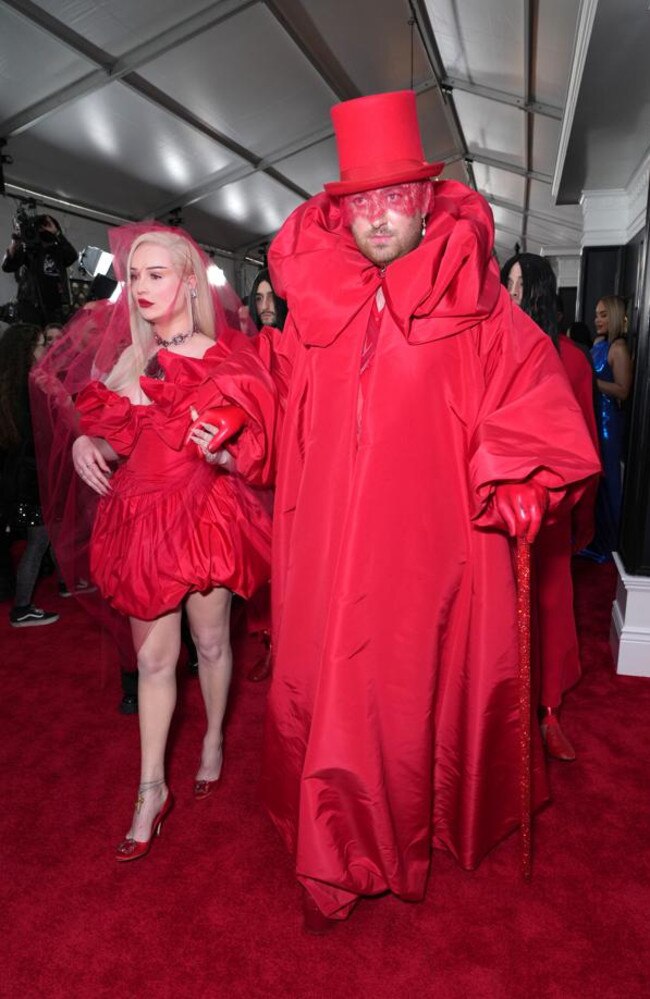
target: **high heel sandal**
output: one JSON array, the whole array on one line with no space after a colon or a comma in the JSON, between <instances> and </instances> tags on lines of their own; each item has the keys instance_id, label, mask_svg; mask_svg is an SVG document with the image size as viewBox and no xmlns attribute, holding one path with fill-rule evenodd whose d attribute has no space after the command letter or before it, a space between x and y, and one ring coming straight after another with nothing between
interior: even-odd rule
<instances>
[{"instance_id":1,"label":"high heel sandal","mask_svg":"<svg viewBox=\"0 0 650 999\"><path fill-rule=\"evenodd\" d=\"M115 857L118 862L125 862L135 860L145 856L149 852L155 836L160 834L162 824L172 807L173 803L173 797L170 791L153 821L149 839L145 841L139 841L127 836L117 847ZM143 799L141 791L136 802L136 808L142 804Z\"/></svg>"},{"instance_id":2,"label":"high heel sandal","mask_svg":"<svg viewBox=\"0 0 650 999\"><path fill-rule=\"evenodd\" d=\"M221 778L213 780L197 780L194 784L194 796L196 800L201 800L206 798L217 790L217 785L220 784Z\"/></svg>"},{"instance_id":3,"label":"high heel sandal","mask_svg":"<svg viewBox=\"0 0 650 999\"><path fill-rule=\"evenodd\" d=\"M205 779L195 779L193 791L195 800L201 800L206 798L216 791L221 782L223 774L223 747L222 749L222 767L218 778L209 780Z\"/></svg>"},{"instance_id":4,"label":"high heel sandal","mask_svg":"<svg viewBox=\"0 0 650 999\"><path fill-rule=\"evenodd\" d=\"M553 709L549 707L544 707L540 727L543 740L548 755L555 759L570 762L575 760L576 752L560 725L558 709Z\"/></svg>"}]
</instances>

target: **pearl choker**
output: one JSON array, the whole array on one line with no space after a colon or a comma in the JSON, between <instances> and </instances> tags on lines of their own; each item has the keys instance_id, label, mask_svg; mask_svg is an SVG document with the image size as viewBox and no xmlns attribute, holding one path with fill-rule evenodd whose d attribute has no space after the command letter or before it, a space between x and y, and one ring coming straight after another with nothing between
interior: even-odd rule
<instances>
[{"instance_id":1,"label":"pearl choker","mask_svg":"<svg viewBox=\"0 0 650 999\"><path fill-rule=\"evenodd\" d=\"M197 331L195 328L185 333L179 333L167 340L164 339L154 332L153 335L153 339L158 346L168 348L172 346L177 346L182 344L192 337Z\"/></svg>"}]
</instances>

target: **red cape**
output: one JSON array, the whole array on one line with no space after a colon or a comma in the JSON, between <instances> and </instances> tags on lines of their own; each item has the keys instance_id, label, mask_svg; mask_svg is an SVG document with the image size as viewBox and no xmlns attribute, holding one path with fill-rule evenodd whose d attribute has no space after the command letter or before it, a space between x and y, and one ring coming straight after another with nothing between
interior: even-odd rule
<instances>
[{"instance_id":1,"label":"red cape","mask_svg":"<svg viewBox=\"0 0 650 999\"><path fill-rule=\"evenodd\" d=\"M289 301L290 318L275 346L274 367L286 396L275 505L273 598L275 669L269 705L263 784L266 805L296 859L297 872L325 912L343 914L356 895L389 891L414 900L424 893L433 845L447 848L468 868L518 823L519 771L515 593L510 542L495 529L491 500L495 483L535 476L552 491L555 509L569 502L573 486L595 472L599 463L552 343L508 300L492 256L492 216L483 199L455 181L435 184L436 199L426 238L415 251L389 265L384 275L361 255L341 223L337 204L321 194L291 215L270 249L273 288ZM369 371L359 423L359 361L373 300L381 283L386 300L376 352ZM546 795L540 754L536 745L535 799Z\"/></svg>"}]
</instances>

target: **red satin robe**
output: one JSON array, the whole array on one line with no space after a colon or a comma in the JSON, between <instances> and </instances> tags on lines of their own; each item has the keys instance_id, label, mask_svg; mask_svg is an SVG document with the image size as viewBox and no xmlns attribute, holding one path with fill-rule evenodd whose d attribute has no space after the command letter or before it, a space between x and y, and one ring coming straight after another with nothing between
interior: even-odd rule
<instances>
[{"instance_id":1,"label":"red satin robe","mask_svg":"<svg viewBox=\"0 0 650 999\"><path fill-rule=\"evenodd\" d=\"M436 183L435 206L419 248L380 271L358 252L335 203L322 194L299 208L286 222L269 253L275 290L289 300L290 318L274 348L276 383L285 389L285 416L279 456L273 538L274 672L268 711L262 786L267 808L295 858L297 874L326 914L343 918L358 895L390 891L407 900L423 898L433 846L447 848L468 869L518 824L519 770L515 593L511 544L495 525L491 499L496 482L522 480L533 473L551 492L553 508L569 501L573 488L598 468L598 461L552 343L508 300L492 258L493 222L485 201L460 183ZM376 292L381 285L386 299L375 348L360 391L360 362ZM546 795L541 754L535 745L535 801Z\"/></svg>"}]
</instances>

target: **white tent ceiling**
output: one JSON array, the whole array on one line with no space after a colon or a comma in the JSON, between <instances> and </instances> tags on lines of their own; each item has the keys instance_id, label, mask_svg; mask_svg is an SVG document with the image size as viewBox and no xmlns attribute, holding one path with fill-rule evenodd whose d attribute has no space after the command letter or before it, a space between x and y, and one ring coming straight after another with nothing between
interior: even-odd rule
<instances>
[{"instance_id":1,"label":"white tent ceiling","mask_svg":"<svg viewBox=\"0 0 650 999\"><path fill-rule=\"evenodd\" d=\"M579 245L581 224L579 208L553 206L551 188L580 0L183 0L4 0L0 4L0 133L14 162L4 167L8 195L34 192L107 214L108 219L165 218L179 208L183 223L202 243L241 255L270 237L294 206L339 174L328 110L336 100L415 85L427 157L447 162L444 175L475 184L493 204L499 253L506 256L517 241L530 250Z\"/></svg>"}]
</instances>

